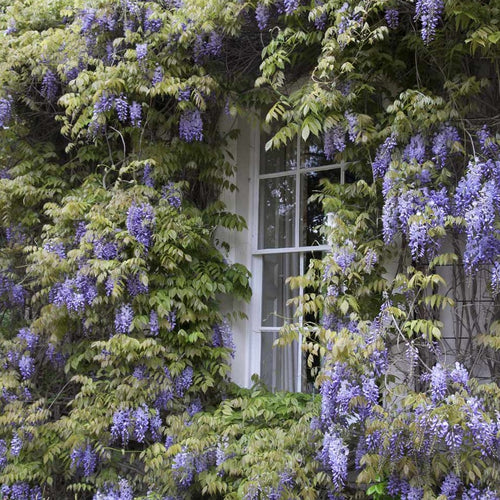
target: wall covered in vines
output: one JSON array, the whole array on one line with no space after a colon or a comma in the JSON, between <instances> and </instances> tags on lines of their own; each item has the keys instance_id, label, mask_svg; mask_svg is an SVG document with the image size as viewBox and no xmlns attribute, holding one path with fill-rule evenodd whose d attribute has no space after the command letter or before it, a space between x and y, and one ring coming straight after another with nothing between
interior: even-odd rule
<instances>
[{"instance_id":1,"label":"wall covered in vines","mask_svg":"<svg viewBox=\"0 0 500 500\"><path fill-rule=\"evenodd\" d=\"M8 500L69 498L96 499L282 498L493 499L499 496L500 423L498 294L500 290L500 145L498 139L500 2L463 0L284 0L251 2L212 0L81 0L21 1L0 0L0 320L0 493ZM229 212L220 200L223 191L238 188L230 182L235 166L226 151L239 132L219 129L221 117L258 117L262 108L277 131L267 147L277 149L297 137L321 139L325 156L333 162L347 162L353 182L342 186L325 183L316 198L330 215L321 231L332 250L289 284L309 291L296 299L297 312L309 320L284 326L279 345L301 338L303 353L315 374L319 395L270 393L258 382L250 389L236 388L228 379L233 345L230 324L239 311L222 312L218 304L226 297L250 300L249 273L243 266L226 260L226 247L216 242L215 229L244 230L245 220Z\"/></svg>"}]
</instances>

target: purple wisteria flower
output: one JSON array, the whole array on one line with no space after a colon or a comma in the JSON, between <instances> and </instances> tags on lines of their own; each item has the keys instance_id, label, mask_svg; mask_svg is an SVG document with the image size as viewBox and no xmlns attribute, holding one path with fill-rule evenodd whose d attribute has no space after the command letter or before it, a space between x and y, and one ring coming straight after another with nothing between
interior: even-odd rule
<instances>
[{"instance_id":1,"label":"purple wisteria flower","mask_svg":"<svg viewBox=\"0 0 500 500\"><path fill-rule=\"evenodd\" d=\"M52 303L59 307L66 306L69 312L82 313L86 305L91 305L94 300L98 295L95 278L88 276L78 274L76 278L67 278L64 282L56 284L49 293L49 298Z\"/></svg>"},{"instance_id":2,"label":"purple wisteria flower","mask_svg":"<svg viewBox=\"0 0 500 500\"><path fill-rule=\"evenodd\" d=\"M414 161L420 164L424 162L426 155L426 151L425 140L421 134L417 134L411 138L409 144L405 148L403 152L403 160L410 163Z\"/></svg>"},{"instance_id":3,"label":"purple wisteria flower","mask_svg":"<svg viewBox=\"0 0 500 500\"><path fill-rule=\"evenodd\" d=\"M155 86L163 81L164 75L163 68L159 65L158 64L155 68L151 82L152 86Z\"/></svg>"},{"instance_id":4,"label":"purple wisteria flower","mask_svg":"<svg viewBox=\"0 0 500 500\"><path fill-rule=\"evenodd\" d=\"M142 106L134 100L130 105L129 109L130 119L131 125L138 128L141 127L142 121Z\"/></svg>"},{"instance_id":5,"label":"purple wisteria flower","mask_svg":"<svg viewBox=\"0 0 500 500\"><path fill-rule=\"evenodd\" d=\"M434 403L438 403L445 397L447 390L447 385L448 375L446 370L438 363L432 368L430 376L430 382L431 398Z\"/></svg>"},{"instance_id":6,"label":"purple wisteria flower","mask_svg":"<svg viewBox=\"0 0 500 500\"><path fill-rule=\"evenodd\" d=\"M34 375L35 369L34 359L29 355L23 355L19 360L19 370L21 374L23 379L26 380L30 378Z\"/></svg>"},{"instance_id":7,"label":"purple wisteria flower","mask_svg":"<svg viewBox=\"0 0 500 500\"><path fill-rule=\"evenodd\" d=\"M374 160L372 164L372 167L374 179L384 177L389 167L390 161L391 163L392 153L397 144L396 138L394 134L391 134L378 149Z\"/></svg>"},{"instance_id":8,"label":"purple wisteria flower","mask_svg":"<svg viewBox=\"0 0 500 500\"><path fill-rule=\"evenodd\" d=\"M97 259L108 260L112 260L117 258L118 254L118 247L116 243L107 241L102 238L94 240L93 247L94 251L94 255Z\"/></svg>"},{"instance_id":9,"label":"purple wisteria flower","mask_svg":"<svg viewBox=\"0 0 500 500\"><path fill-rule=\"evenodd\" d=\"M136 295L144 294L148 293L149 289L147 284L144 284L139 273L132 274L127 280L127 289L132 298L138 296Z\"/></svg>"},{"instance_id":10,"label":"purple wisteria flower","mask_svg":"<svg viewBox=\"0 0 500 500\"><path fill-rule=\"evenodd\" d=\"M151 335L156 336L158 335L159 331L159 327L158 316L156 311L151 311L150 315L149 324L150 331Z\"/></svg>"},{"instance_id":11,"label":"purple wisteria flower","mask_svg":"<svg viewBox=\"0 0 500 500\"><path fill-rule=\"evenodd\" d=\"M493 265L491 271L491 283L492 293L495 298L500 292L500 262L496 261Z\"/></svg>"},{"instance_id":12,"label":"purple wisteria flower","mask_svg":"<svg viewBox=\"0 0 500 500\"><path fill-rule=\"evenodd\" d=\"M147 58L148 52L148 45L147 43L143 43L141 44L137 44L136 47L136 54L137 60L141 62L145 60Z\"/></svg>"},{"instance_id":13,"label":"purple wisteria flower","mask_svg":"<svg viewBox=\"0 0 500 500\"><path fill-rule=\"evenodd\" d=\"M181 115L179 125L179 135L182 140L186 142L201 141L203 140L203 123L200 111L198 109L194 110L190 110L186 111Z\"/></svg>"},{"instance_id":14,"label":"purple wisteria flower","mask_svg":"<svg viewBox=\"0 0 500 500\"><path fill-rule=\"evenodd\" d=\"M209 33L198 34L195 40L193 51L194 55L194 59L197 64L200 64L204 58L211 57L217 57L221 53L222 47L222 38L220 34L214 31Z\"/></svg>"},{"instance_id":15,"label":"purple wisteria flower","mask_svg":"<svg viewBox=\"0 0 500 500\"><path fill-rule=\"evenodd\" d=\"M262 31L267 27L269 19L269 11L268 7L264 4L262 3L258 3L256 7L255 13L255 17L259 30Z\"/></svg>"},{"instance_id":16,"label":"purple wisteria flower","mask_svg":"<svg viewBox=\"0 0 500 500\"><path fill-rule=\"evenodd\" d=\"M80 13L80 17L82 21L81 33L89 33L91 30L94 23L96 19L96 15L97 11L93 8L84 8Z\"/></svg>"},{"instance_id":17,"label":"purple wisteria flower","mask_svg":"<svg viewBox=\"0 0 500 500\"><path fill-rule=\"evenodd\" d=\"M13 435L10 446L10 454L13 456L19 456L20 453L23 446L23 442L19 434L20 433L15 432Z\"/></svg>"},{"instance_id":18,"label":"purple wisteria flower","mask_svg":"<svg viewBox=\"0 0 500 500\"><path fill-rule=\"evenodd\" d=\"M61 259L65 259L66 257L66 250L64 244L59 242L48 242L50 243L45 243L43 247L45 251L52 253L56 255Z\"/></svg>"},{"instance_id":19,"label":"purple wisteria flower","mask_svg":"<svg viewBox=\"0 0 500 500\"><path fill-rule=\"evenodd\" d=\"M112 438L116 441L120 440L122 445L125 446L128 444L130 436L131 416L131 411L128 409L120 409L114 413L112 421L111 432Z\"/></svg>"},{"instance_id":20,"label":"purple wisteria flower","mask_svg":"<svg viewBox=\"0 0 500 500\"><path fill-rule=\"evenodd\" d=\"M0 98L0 128L6 127L10 121L12 116L12 98Z\"/></svg>"},{"instance_id":21,"label":"purple wisteria flower","mask_svg":"<svg viewBox=\"0 0 500 500\"><path fill-rule=\"evenodd\" d=\"M71 459L71 467L82 473L84 477L88 477L94 474L96 470L97 466L98 456L91 445L86 445L85 447L81 446L77 448L73 449L70 455Z\"/></svg>"},{"instance_id":22,"label":"purple wisteria flower","mask_svg":"<svg viewBox=\"0 0 500 500\"><path fill-rule=\"evenodd\" d=\"M147 249L152 245L152 233L154 226L154 209L150 204L145 203L138 205L134 202L128 210L126 223L127 229L132 236Z\"/></svg>"},{"instance_id":23,"label":"purple wisteria flower","mask_svg":"<svg viewBox=\"0 0 500 500\"><path fill-rule=\"evenodd\" d=\"M118 118L121 123L125 123L128 119L129 111L129 107L127 98L122 93L120 96L115 98L115 107L118 117Z\"/></svg>"},{"instance_id":24,"label":"purple wisteria flower","mask_svg":"<svg viewBox=\"0 0 500 500\"><path fill-rule=\"evenodd\" d=\"M354 113L350 112L346 112L345 111L344 116L346 118L347 124L347 129L349 140L355 144L357 136L358 118Z\"/></svg>"},{"instance_id":25,"label":"purple wisteria flower","mask_svg":"<svg viewBox=\"0 0 500 500\"><path fill-rule=\"evenodd\" d=\"M322 450L320 455L323 462L331 474L334 488L337 492L342 490L347 478L347 470L349 450L340 437L334 432L327 432L324 437Z\"/></svg>"},{"instance_id":26,"label":"purple wisteria flower","mask_svg":"<svg viewBox=\"0 0 500 500\"><path fill-rule=\"evenodd\" d=\"M234 358L234 353L235 345L233 339L233 334L229 323L225 318L222 323L214 325L213 329L212 344L215 347L223 347L231 350L231 354Z\"/></svg>"},{"instance_id":27,"label":"purple wisteria flower","mask_svg":"<svg viewBox=\"0 0 500 500\"><path fill-rule=\"evenodd\" d=\"M345 141L345 132L343 128L339 125L331 128L325 131L324 136L324 151L325 155L328 160L332 160L337 152L343 152L346 146Z\"/></svg>"},{"instance_id":28,"label":"purple wisteria flower","mask_svg":"<svg viewBox=\"0 0 500 500\"><path fill-rule=\"evenodd\" d=\"M0 303L7 307L16 306L20 306L24 305L26 293L23 287L15 283L14 280L0 272L0 296L1 300Z\"/></svg>"},{"instance_id":29,"label":"purple wisteria flower","mask_svg":"<svg viewBox=\"0 0 500 500\"><path fill-rule=\"evenodd\" d=\"M298 8L299 4L299 0L284 0L284 7L285 13L289 15L293 13Z\"/></svg>"},{"instance_id":30,"label":"purple wisteria flower","mask_svg":"<svg viewBox=\"0 0 500 500\"><path fill-rule=\"evenodd\" d=\"M399 25L399 11L396 9L392 8L385 10L385 16L384 16L388 27L392 29L396 29Z\"/></svg>"},{"instance_id":31,"label":"purple wisteria flower","mask_svg":"<svg viewBox=\"0 0 500 500\"><path fill-rule=\"evenodd\" d=\"M482 152L487 156L492 157L498 157L499 152L500 150L499 146L495 141L495 140L491 135L489 128L485 125L477 132L477 136L479 140Z\"/></svg>"},{"instance_id":32,"label":"purple wisteria flower","mask_svg":"<svg viewBox=\"0 0 500 500\"><path fill-rule=\"evenodd\" d=\"M186 87L181 90L179 90L177 100L180 102L186 102L190 100L192 91L191 87Z\"/></svg>"},{"instance_id":33,"label":"purple wisteria flower","mask_svg":"<svg viewBox=\"0 0 500 500\"><path fill-rule=\"evenodd\" d=\"M81 241L81 240L85 235L87 231L87 226L85 222L81 221L76 224L74 242L75 245L79 245Z\"/></svg>"},{"instance_id":34,"label":"purple wisteria flower","mask_svg":"<svg viewBox=\"0 0 500 500\"><path fill-rule=\"evenodd\" d=\"M188 366L183 371L174 381L175 391L179 397L183 397L187 390L191 387L192 383L193 375L193 371L192 367Z\"/></svg>"},{"instance_id":35,"label":"purple wisteria flower","mask_svg":"<svg viewBox=\"0 0 500 500\"><path fill-rule=\"evenodd\" d=\"M193 454L188 452L185 449L181 452L176 454L173 459L172 468L176 482L180 487L185 488L189 487L192 483L195 469L194 458Z\"/></svg>"},{"instance_id":36,"label":"purple wisteria flower","mask_svg":"<svg viewBox=\"0 0 500 500\"><path fill-rule=\"evenodd\" d=\"M441 489L440 494L445 495L448 500L457 500L458 491L462 484L461 480L453 473L449 473L444 479L441 485Z\"/></svg>"},{"instance_id":37,"label":"purple wisteria flower","mask_svg":"<svg viewBox=\"0 0 500 500\"><path fill-rule=\"evenodd\" d=\"M463 387L467 387L469 379L469 374L466 368L459 362L455 362L455 367L450 373L450 378L453 383L459 384L463 386Z\"/></svg>"},{"instance_id":38,"label":"purple wisteria flower","mask_svg":"<svg viewBox=\"0 0 500 500\"><path fill-rule=\"evenodd\" d=\"M141 443L144 442L146 434L149 428L149 410L146 405L142 405L135 410L133 414L134 428L134 439Z\"/></svg>"},{"instance_id":39,"label":"purple wisteria flower","mask_svg":"<svg viewBox=\"0 0 500 500\"><path fill-rule=\"evenodd\" d=\"M177 188L173 182L168 182L167 185L163 186L162 191L162 197L167 199L168 202L171 207L178 209L181 207L182 202L181 191Z\"/></svg>"},{"instance_id":40,"label":"purple wisteria flower","mask_svg":"<svg viewBox=\"0 0 500 500\"><path fill-rule=\"evenodd\" d=\"M144 27L145 31L148 31L152 33L155 33L160 31L163 25L162 20L154 17L154 11L149 7L145 11Z\"/></svg>"},{"instance_id":41,"label":"purple wisteria flower","mask_svg":"<svg viewBox=\"0 0 500 500\"><path fill-rule=\"evenodd\" d=\"M94 105L94 114L101 114L112 110L113 108L115 97L113 94L109 94L104 92L99 98Z\"/></svg>"},{"instance_id":42,"label":"purple wisteria flower","mask_svg":"<svg viewBox=\"0 0 500 500\"><path fill-rule=\"evenodd\" d=\"M27 349L32 353L33 353L37 345L39 339L38 335L34 333L28 328L21 328L16 338L25 343Z\"/></svg>"},{"instance_id":43,"label":"purple wisteria flower","mask_svg":"<svg viewBox=\"0 0 500 500\"><path fill-rule=\"evenodd\" d=\"M441 127L440 131L434 136L432 146L433 160L439 168L443 168L447 159L452 145L456 142L460 142L460 137L456 128L449 125L446 125Z\"/></svg>"},{"instance_id":44,"label":"purple wisteria flower","mask_svg":"<svg viewBox=\"0 0 500 500\"><path fill-rule=\"evenodd\" d=\"M416 3L415 20L420 20L422 24L421 36L425 44L429 44L434 39L437 26L441 18L443 12L444 6L443 0L417 0Z\"/></svg>"},{"instance_id":45,"label":"purple wisteria flower","mask_svg":"<svg viewBox=\"0 0 500 500\"><path fill-rule=\"evenodd\" d=\"M48 69L45 73L42 80L41 94L47 101L51 102L56 98L59 86L58 79L56 75L52 70Z\"/></svg>"},{"instance_id":46,"label":"purple wisteria flower","mask_svg":"<svg viewBox=\"0 0 500 500\"><path fill-rule=\"evenodd\" d=\"M196 398L195 400L191 402L186 411L190 417L192 417L196 414L202 411L203 407L201 402L199 398Z\"/></svg>"},{"instance_id":47,"label":"purple wisteria flower","mask_svg":"<svg viewBox=\"0 0 500 500\"><path fill-rule=\"evenodd\" d=\"M122 304L116 313L115 318L115 329L116 333L127 334L129 333L131 328L134 315L132 307L130 304Z\"/></svg>"}]
</instances>

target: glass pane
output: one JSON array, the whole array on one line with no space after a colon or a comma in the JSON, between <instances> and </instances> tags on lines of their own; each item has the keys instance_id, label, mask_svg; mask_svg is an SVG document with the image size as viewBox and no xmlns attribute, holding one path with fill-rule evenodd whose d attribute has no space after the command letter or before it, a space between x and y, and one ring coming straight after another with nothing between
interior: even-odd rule
<instances>
[{"instance_id":1,"label":"glass pane","mask_svg":"<svg viewBox=\"0 0 500 500\"><path fill-rule=\"evenodd\" d=\"M265 174L286 171L295 170L297 165L297 143L296 139L292 139L291 143L277 150L274 149L266 151L265 148L266 143L271 139L272 135L263 133L261 136L261 148L260 171L261 174Z\"/></svg>"},{"instance_id":2,"label":"glass pane","mask_svg":"<svg viewBox=\"0 0 500 500\"><path fill-rule=\"evenodd\" d=\"M317 201L312 202L308 202L311 195L321 192L320 180L326 178L333 183L340 183L341 177L341 171L339 167L334 169L316 172L312 171L301 175L301 195L300 240L300 246L310 246L324 243L323 238L319 231L319 227L324 220L324 216L321 203Z\"/></svg>"},{"instance_id":3,"label":"glass pane","mask_svg":"<svg viewBox=\"0 0 500 500\"><path fill-rule=\"evenodd\" d=\"M300 271L299 264L299 254L274 254L263 256L262 297L262 326L271 327L279 327L283 325L285 321L292 321L294 313L294 308L287 305L288 300L297 295L299 290L291 290L289 286L285 283L286 279L291 276L298 276Z\"/></svg>"},{"instance_id":4,"label":"glass pane","mask_svg":"<svg viewBox=\"0 0 500 500\"><path fill-rule=\"evenodd\" d=\"M260 375L262 380L271 391L297 391L298 357L298 343L295 341L291 344L284 347L273 347L273 343L278 337L278 332L261 332L261 370Z\"/></svg>"},{"instance_id":5,"label":"glass pane","mask_svg":"<svg viewBox=\"0 0 500 500\"><path fill-rule=\"evenodd\" d=\"M295 175L291 175L277 178L265 179L260 179L259 200L259 248L282 248L294 246L295 220Z\"/></svg>"},{"instance_id":6,"label":"glass pane","mask_svg":"<svg viewBox=\"0 0 500 500\"><path fill-rule=\"evenodd\" d=\"M323 149L323 144L321 140L315 137L308 139L307 143L301 143L301 168L308 168L312 169L320 166L332 164L332 160L327 160L324 154Z\"/></svg>"}]
</instances>

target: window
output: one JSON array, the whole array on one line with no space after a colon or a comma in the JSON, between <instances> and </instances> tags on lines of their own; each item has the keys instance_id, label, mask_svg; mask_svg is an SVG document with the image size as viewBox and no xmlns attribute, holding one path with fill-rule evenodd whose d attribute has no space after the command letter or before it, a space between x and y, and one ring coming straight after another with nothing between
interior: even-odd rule
<instances>
[{"instance_id":1,"label":"window","mask_svg":"<svg viewBox=\"0 0 500 500\"><path fill-rule=\"evenodd\" d=\"M281 349L273 348L273 343L278 337L280 328L287 321L294 321L294 311L288 302L295 294L299 294L303 290L291 290L285 282L288 277L304 273L311 258L319 256L329 248L322 240L318 227L324 221L320 203L308 203L310 196L320 191L320 180L326 178L332 182L344 183L345 165L328 163L318 142L313 141L305 143L299 140L277 151L265 151L264 145L269 137L263 134L260 138L260 159L254 195L258 201L258 215L254 235L253 256L254 296L257 303L254 309L254 327L258 332L250 347L260 353L260 377L267 386L273 390L303 391L308 389L308 379L299 346L300 341Z\"/></svg>"}]
</instances>

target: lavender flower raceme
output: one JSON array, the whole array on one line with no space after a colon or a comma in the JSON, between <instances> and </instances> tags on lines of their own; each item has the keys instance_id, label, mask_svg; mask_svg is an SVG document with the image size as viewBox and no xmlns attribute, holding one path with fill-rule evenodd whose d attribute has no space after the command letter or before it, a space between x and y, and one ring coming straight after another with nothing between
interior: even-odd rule
<instances>
[{"instance_id":1,"label":"lavender flower raceme","mask_svg":"<svg viewBox=\"0 0 500 500\"><path fill-rule=\"evenodd\" d=\"M10 454L13 456L19 456L20 453L23 446L23 442L21 438L17 432L13 435L10 446Z\"/></svg>"},{"instance_id":2,"label":"lavender flower raceme","mask_svg":"<svg viewBox=\"0 0 500 500\"><path fill-rule=\"evenodd\" d=\"M225 318L222 323L214 325L213 329L212 344L215 347L224 347L231 350L231 353L234 358L234 353L235 345L233 341L233 337L231 328L228 321Z\"/></svg>"},{"instance_id":3,"label":"lavender flower raceme","mask_svg":"<svg viewBox=\"0 0 500 500\"><path fill-rule=\"evenodd\" d=\"M58 80L56 75L50 69L46 71L42 80L41 95L48 101L52 101L56 98L58 90Z\"/></svg>"},{"instance_id":4,"label":"lavender flower raceme","mask_svg":"<svg viewBox=\"0 0 500 500\"><path fill-rule=\"evenodd\" d=\"M127 121L129 112L129 107L127 99L122 93L119 97L115 98L115 107L118 117L118 118L121 123L125 123Z\"/></svg>"},{"instance_id":5,"label":"lavender flower raceme","mask_svg":"<svg viewBox=\"0 0 500 500\"><path fill-rule=\"evenodd\" d=\"M140 273L135 274L130 276L127 280L127 289L129 293L132 297L136 297L138 295L147 293L149 289L147 284L143 283L139 274Z\"/></svg>"},{"instance_id":6,"label":"lavender flower raceme","mask_svg":"<svg viewBox=\"0 0 500 500\"><path fill-rule=\"evenodd\" d=\"M444 8L444 4L443 0L416 0L416 8L415 19L421 21L422 27L421 36L425 44L429 44L434 39L437 26L440 20Z\"/></svg>"},{"instance_id":7,"label":"lavender flower raceme","mask_svg":"<svg viewBox=\"0 0 500 500\"><path fill-rule=\"evenodd\" d=\"M155 86L163 81L164 74L163 71L162 67L158 64L155 68L151 82L152 85Z\"/></svg>"},{"instance_id":8,"label":"lavender flower raceme","mask_svg":"<svg viewBox=\"0 0 500 500\"><path fill-rule=\"evenodd\" d=\"M21 328L16 338L25 343L28 350L33 353L37 345L38 341L38 335L34 334L29 328Z\"/></svg>"},{"instance_id":9,"label":"lavender flower raceme","mask_svg":"<svg viewBox=\"0 0 500 500\"><path fill-rule=\"evenodd\" d=\"M191 387L192 383L193 373L193 369L189 366L184 369L184 370L175 380L174 382L176 394L180 397L183 397L186 391Z\"/></svg>"},{"instance_id":10,"label":"lavender flower raceme","mask_svg":"<svg viewBox=\"0 0 500 500\"><path fill-rule=\"evenodd\" d=\"M259 30L262 31L266 28L269 20L269 10L267 6L265 4L259 3L256 8L255 12L255 16Z\"/></svg>"},{"instance_id":11,"label":"lavender flower raceme","mask_svg":"<svg viewBox=\"0 0 500 500\"><path fill-rule=\"evenodd\" d=\"M387 9L384 16L388 27L392 29L396 29L399 25L399 11L396 9Z\"/></svg>"},{"instance_id":12,"label":"lavender flower raceme","mask_svg":"<svg viewBox=\"0 0 500 500\"><path fill-rule=\"evenodd\" d=\"M426 155L425 141L421 134L417 134L410 139L410 143L406 147L403 152L403 160L407 162L411 162L415 161L420 164L424 162Z\"/></svg>"},{"instance_id":13,"label":"lavender flower raceme","mask_svg":"<svg viewBox=\"0 0 500 500\"><path fill-rule=\"evenodd\" d=\"M134 423L134 438L140 443L144 442L146 433L149 427L149 410L145 404L136 409L133 415Z\"/></svg>"},{"instance_id":14,"label":"lavender flower raceme","mask_svg":"<svg viewBox=\"0 0 500 500\"><path fill-rule=\"evenodd\" d=\"M345 133L344 129L340 126L335 126L325 131L324 136L324 152L327 159L331 160L337 152L342 152L345 148Z\"/></svg>"},{"instance_id":15,"label":"lavender flower raceme","mask_svg":"<svg viewBox=\"0 0 500 500\"><path fill-rule=\"evenodd\" d=\"M448 375L445 369L438 363L432 368L430 376L430 380L431 398L434 403L436 403L442 400L446 394L447 388L447 381Z\"/></svg>"},{"instance_id":16,"label":"lavender flower raceme","mask_svg":"<svg viewBox=\"0 0 500 500\"><path fill-rule=\"evenodd\" d=\"M129 209L127 213L127 219L126 223L127 229L132 236L136 238L136 240L147 248L149 248L152 242L152 232L154 225L154 210L152 206L146 203L144 203L139 206L134 202Z\"/></svg>"},{"instance_id":17,"label":"lavender flower raceme","mask_svg":"<svg viewBox=\"0 0 500 500\"><path fill-rule=\"evenodd\" d=\"M332 479L335 490L341 491L347 478L347 467L349 450L340 437L334 432L326 432L323 442L323 448L321 454L321 458L324 464L328 469L332 476Z\"/></svg>"},{"instance_id":18,"label":"lavender flower raceme","mask_svg":"<svg viewBox=\"0 0 500 500\"><path fill-rule=\"evenodd\" d=\"M148 51L148 47L147 43L143 43L141 44L137 44L136 47L136 54L137 60L142 62L143 61L147 58Z\"/></svg>"},{"instance_id":19,"label":"lavender flower raceme","mask_svg":"<svg viewBox=\"0 0 500 500\"><path fill-rule=\"evenodd\" d=\"M23 355L19 360L19 370L24 380L28 379L32 377L35 371L34 359L29 355Z\"/></svg>"},{"instance_id":20,"label":"lavender flower raceme","mask_svg":"<svg viewBox=\"0 0 500 500\"><path fill-rule=\"evenodd\" d=\"M127 445L130 437L131 413L129 409L122 409L115 412L113 416L113 420L111 430L111 434L114 440L121 440L122 445Z\"/></svg>"},{"instance_id":21,"label":"lavender flower raceme","mask_svg":"<svg viewBox=\"0 0 500 500\"><path fill-rule=\"evenodd\" d=\"M158 315L157 315L156 311L151 311L150 316L149 324L150 330L151 335L156 336L158 335L159 331Z\"/></svg>"},{"instance_id":22,"label":"lavender flower raceme","mask_svg":"<svg viewBox=\"0 0 500 500\"><path fill-rule=\"evenodd\" d=\"M452 144L456 142L460 142L460 138L455 127L444 125L434 137L432 146L433 160L439 168L444 167Z\"/></svg>"},{"instance_id":23,"label":"lavender flower raceme","mask_svg":"<svg viewBox=\"0 0 500 500\"><path fill-rule=\"evenodd\" d=\"M88 477L95 473L97 465L97 461L98 457L92 446L88 445L87 446L75 448L71 453L71 467L82 472L84 477Z\"/></svg>"},{"instance_id":24,"label":"lavender flower raceme","mask_svg":"<svg viewBox=\"0 0 500 500\"><path fill-rule=\"evenodd\" d=\"M11 120L12 112L12 100L9 98L0 98L0 128L6 127Z\"/></svg>"},{"instance_id":25,"label":"lavender flower raceme","mask_svg":"<svg viewBox=\"0 0 500 500\"><path fill-rule=\"evenodd\" d=\"M179 134L180 138L186 142L201 141L203 140L203 123L200 112L197 108L196 110L185 111L182 115L180 119L179 126Z\"/></svg>"},{"instance_id":26,"label":"lavender flower raceme","mask_svg":"<svg viewBox=\"0 0 500 500\"><path fill-rule=\"evenodd\" d=\"M146 10L145 14L144 27L145 31L150 31L148 32L154 33L160 31L163 25L162 20L154 17L154 13L152 9L148 7Z\"/></svg>"},{"instance_id":27,"label":"lavender flower raceme","mask_svg":"<svg viewBox=\"0 0 500 500\"><path fill-rule=\"evenodd\" d=\"M453 473L449 473L442 482L441 486L441 490L440 494L445 495L448 500L457 500L458 491L462 484L461 480Z\"/></svg>"},{"instance_id":28,"label":"lavender flower raceme","mask_svg":"<svg viewBox=\"0 0 500 500\"><path fill-rule=\"evenodd\" d=\"M94 254L97 259L108 260L116 259L118 252L118 247L116 243L112 242L108 242L103 239L96 239L93 244L94 250Z\"/></svg>"},{"instance_id":29,"label":"lavender flower raceme","mask_svg":"<svg viewBox=\"0 0 500 500\"><path fill-rule=\"evenodd\" d=\"M167 185L163 186L162 191L162 197L167 199L168 202L171 207L178 209L180 208L182 203L181 196L181 191L177 188L175 186L173 182L168 182Z\"/></svg>"},{"instance_id":30,"label":"lavender flower raceme","mask_svg":"<svg viewBox=\"0 0 500 500\"><path fill-rule=\"evenodd\" d=\"M141 127L142 119L142 106L138 103L134 101L133 101L129 107L130 119L132 126L137 127Z\"/></svg>"},{"instance_id":31,"label":"lavender flower raceme","mask_svg":"<svg viewBox=\"0 0 500 500\"><path fill-rule=\"evenodd\" d=\"M114 96L111 94L103 93L94 105L94 114L101 114L112 110L114 103Z\"/></svg>"},{"instance_id":32,"label":"lavender flower raceme","mask_svg":"<svg viewBox=\"0 0 500 500\"><path fill-rule=\"evenodd\" d=\"M394 134L391 134L378 149L374 160L372 164L373 173L374 179L384 177L389 167L391 160L392 152L397 144L396 139Z\"/></svg>"},{"instance_id":33,"label":"lavender flower raceme","mask_svg":"<svg viewBox=\"0 0 500 500\"><path fill-rule=\"evenodd\" d=\"M485 124L477 133L483 155L484 154L491 157L497 157L500 150L499 145L495 142L493 137L491 135L490 131Z\"/></svg>"},{"instance_id":34,"label":"lavender flower raceme","mask_svg":"<svg viewBox=\"0 0 500 500\"><path fill-rule=\"evenodd\" d=\"M116 333L129 334L133 319L133 312L132 308L130 304L123 304L116 313L115 318L115 329Z\"/></svg>"},{"instance_id":35,"label":"lavender flower raceme","mask_svg":"<svg viewBox=\"0 0 500 500\"><path fill-rule=\"evenodd\" d=\"M299 4L299 0L284 0L284 5L285 13L289 15L296 11L297 9Z\"/></svg>"}]
</instances>

